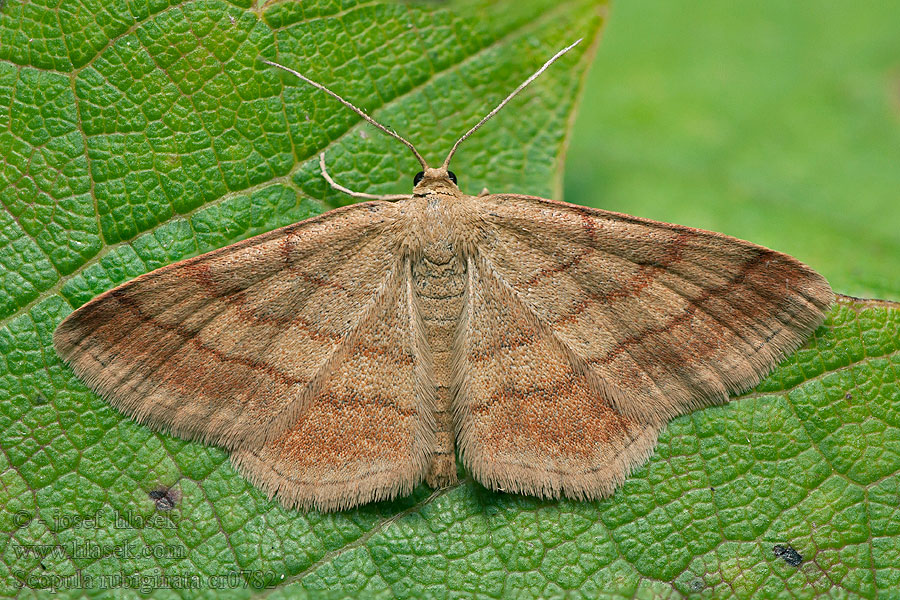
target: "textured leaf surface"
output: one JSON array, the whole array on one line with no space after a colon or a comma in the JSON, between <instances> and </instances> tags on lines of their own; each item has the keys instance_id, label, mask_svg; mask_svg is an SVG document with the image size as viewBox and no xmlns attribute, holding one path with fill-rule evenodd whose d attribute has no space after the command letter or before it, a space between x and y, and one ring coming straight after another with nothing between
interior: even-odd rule
<instances>
[{"instance_id":1,"label":"textured leaf surface","mask_svg":"<svg viewBox=\"0 0 900 600\"><path fill-rule=\"evenodd\" d=\"M0 18L0 329L0 595L46 595L53 587L66 597L115 587L123 596L194 597L210 584L235 597L251 597L267 586L271 596L432 597L530 597L564 595L671 596L701 591L707 596L791 593L808 596L831 589L868 596L899 586L900 396L898 389L899 312L894 304L843 300L814 339L743 400L676 420L662 437L658 452L613 498L598 503L548 502L488 492L470 480L434 496L422 486L411 497L334 515L287 512L236 476L223 451L156 434L123 418L84 387L52 353L51 334L63 315L103 290L151 269L320 212L344 199L325 189L313 157L325 150L334 175L350 187L377 192L407 191L415 160L330 100L256 63L258 55L303 67L409 137L434 161L471 122L556 49L580 34L595 40L604 6L593 1L476 3L451 11L430 5L320 2L284 3L263 7L213 1L178 3L27 3L10 0ZM583 46L462 148L454 167L464 188L558 196L565 136L590 49ZM775 544L793 547L804 559L795 567L772 551Z\"/></svg>"}]
</instances>

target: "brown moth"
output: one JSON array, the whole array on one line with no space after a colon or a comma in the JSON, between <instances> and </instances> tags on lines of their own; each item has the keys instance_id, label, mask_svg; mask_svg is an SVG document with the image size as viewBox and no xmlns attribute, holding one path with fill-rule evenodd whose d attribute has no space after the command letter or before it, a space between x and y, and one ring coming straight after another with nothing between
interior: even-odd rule
<instances>
[{"instance_id":1,"label":"brown moth","mask_svg":"<svg viewBox=\"0 0 900 600\"><path fill-rule=\"evenodd\" d=\"M757 383L781 358L798 347L822 321L834 295L824 278L792 257L725 235L521 194L462 194L448 165L458 146L570 47L554 56L457 141L440 167L431 169L412 144L333 92L290 69L270 62L337 98L371 124L408 146L422 165L411 195L379 197L350 191L331 180L320 155L323 176L337 189L371 201L354 204L148 273L102 294L66 317L54 334L55 349L82 379L120 411L157 429L228 448L239 471L285 506L337 510L409 493L422 480L437 489L457 482L456 448L469 474L489 488L550 498L596 499L611 494L632 469L647 461L662 427L675 416L719 403Z\"/></svg>"}]
</instances>

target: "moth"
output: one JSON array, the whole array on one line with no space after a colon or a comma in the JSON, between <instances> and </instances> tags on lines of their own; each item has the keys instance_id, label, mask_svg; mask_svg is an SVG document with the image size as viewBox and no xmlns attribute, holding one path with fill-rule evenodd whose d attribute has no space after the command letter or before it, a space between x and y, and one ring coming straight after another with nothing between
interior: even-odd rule
<instances>
[{"instance_id":1,"label":"moth","mask_svg":"<svg viewBox=\"0 0 900 600\"><path fill-rule=\"evenodd\" d=\"M611 494L632 470L646 461L667 421L696 409L727 402L729 395L752 387L821 323L834 295L824 277L790 256L721 234L526 195L462 193L449 166L457 147L573 45L558 52L455 143L440 167L430 167L412 144L324 86L291 69L267 61L336 98L376 128L405 144L422 164L410 195L376 196L351 191L332 180L320 155L323 176L335 188L365 200L150 272L102 294L69 315L54 332L54 347L76 374L120 411L158 430L227 448L238 471L288 507L332 511L406 494L423 481L437 489L457 483L456 453L470 476L488 488L549 498L597 499Z\"/></svg>"}]
</instances>

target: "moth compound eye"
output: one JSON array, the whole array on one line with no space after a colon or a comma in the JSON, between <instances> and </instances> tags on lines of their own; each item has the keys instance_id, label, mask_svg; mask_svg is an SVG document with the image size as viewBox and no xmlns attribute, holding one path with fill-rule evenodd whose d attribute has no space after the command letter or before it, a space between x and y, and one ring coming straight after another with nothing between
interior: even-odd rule
<instances>
[{"instance_id":1,"label":"moth compound eye","mask_svg":"<svg viewBox=\"0 0 900 600\"><path fill-rule=\"evenodd\" d=\"M422 180L424 177L424 171L419 171L414 177L414 186L419 184Z\"/></svg>"},{"instance_id":2,"label":"moth compound eye","mask_svg":"<svg viewBox=\"0 0 900 600\"><path fill-rule=\"evenodd\" d=\"M448 171L448 175L451 181L455 184L457 184L457 178L454 172L450 171Z\"/></svg>"}]
</instances>

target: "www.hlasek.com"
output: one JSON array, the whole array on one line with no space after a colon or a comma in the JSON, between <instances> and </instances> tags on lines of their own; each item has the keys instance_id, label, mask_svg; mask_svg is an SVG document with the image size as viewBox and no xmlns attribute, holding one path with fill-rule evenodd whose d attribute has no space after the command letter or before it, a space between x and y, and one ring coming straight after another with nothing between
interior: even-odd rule
<instances>
[{"instance_id":1,"label":"www.hlasek.com","mask_svg":"<svg viewBox=\"0 0 900 600\"><path fill-rule=\"evenodd\" d=\"M178 574L157 572L149 573L124 573L94 574L76 573L69 575L62 575L43 572L15 573L19 586L49 591L53 593L65 589L134 589L145 594L162 589L182 590L187 589L230 589L253 588L260 589L274 586L283 576L270 571L250 570L239 570L220 575Z\"/></svg>"},{"instance_id":2,"label":"www.hlasek.com","mask_svg":"<svg viewBox=\"0 0 900 600\"><path fill-rule=\"evenodd\" d=\"M163 543L149 544L144 544L134 541L117 544L103 544L88 540L74 540L68 543L46 544L16 544L12 546L16 558L37 557L41 559L99 559L113 557L120 559L154 558L161 559L172 559L187 558L188 550L184 545Z\"/></svg>"}]
</instances>

